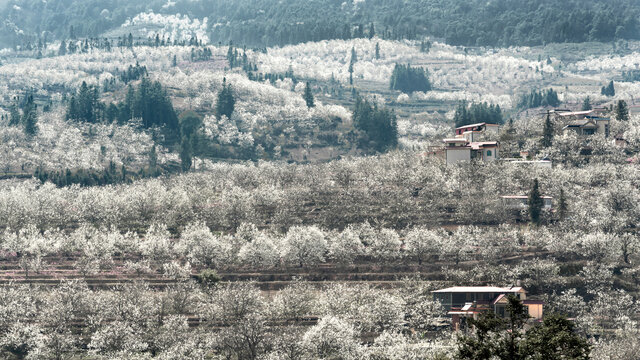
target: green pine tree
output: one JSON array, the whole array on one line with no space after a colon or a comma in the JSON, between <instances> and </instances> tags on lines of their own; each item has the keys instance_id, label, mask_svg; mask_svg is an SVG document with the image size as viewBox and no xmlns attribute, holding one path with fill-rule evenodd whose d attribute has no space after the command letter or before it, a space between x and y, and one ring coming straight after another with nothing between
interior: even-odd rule
<instances>
[{"instance_id":1,"label":"green pine tree","mask_svg":"<svg viewBox=\"0 0 640 360\"><path fill-rule=\"evenodd\" d=\"M222 89L218 95L216 106L216 116L219 120L223 115L230 119L234 110L235 106L235 96L234 98L232 87L226 83L226 78L223 79Z\"/></svg>"},{"instance_id":2,"label":"green pine tree","mask_svg":"<svg viewBox=\"0 0 640 360\"><path fill-rule=\"evenodd\" d=\"M592 106L591 103L590 98L588 95L584 100L582 106L582 110L585 111L592 110Z\"/></svg>"},{"instance_id":3,"label":"green pine tree","mask_svg":"<svg viewBox=\"0 0 640 360\"><path fill-rule=\"evenodd\" d=\"M377 41L375 48L375 59L378 60L380 59L380 47L378 42Z\"/></svg>"},{"instance_id":4,"label":"green pine tree","mask_svg":"<svg viewBox=\"0 0 640 360\"><path fill-rule=\"evenodd\" d=\"M304 90L304 94L303 97L305 101L308 108L310 108L315 107L314 98L309 82L307 82Z\"/></svg>"},{"instance_id":5,"label":"green pine tree","mask_svg":"<svg viewBox=\"0 0 640 360\"><path fill-rule=\"evenodd\" d=\"M629 112L627 104L624 100L620 100L616 103L615 110L615 114L617 119L621 121L628 121L629 119Z\"/></svg>"},{"instance_id":6,"label":"green pine tree","mask_svg":"<svg viewBox=\"0 0 640 360\"><path fill-rule=\"evenodd\" d=\"M181 167L184 172L191 170L192 165L193 149L192 138L183 135L180 146L180 151Z\"/></svg>"},{"instance_id":7,"label":"green pine tree","mask_svg":"<svg viewBox=\"0 0 640 360\"><path fill-rule=\"evenodd\" d=\"M35 107L24 114L22 122L23 122L24 132L28 137L32 137L36 135L38 131L37 120L37 111Z\"/></svg>"},{"instance_id":8,"label":"green pine tree","mask_svg":"<svg viewBox=\"0 0 640 360\"><path fill-rule=\"evenodd\" d=\"M547 117L546 117L543 129L543 135L541 143L543 147L547 148L551 146L552 146L553 139L554 135L554 127L552 122L550 116L549 112L547 112Z\"/></svg>"},{"instance_id":9,"label":"green pine tree","mask_svg":"<svg viewBox=\"0 0 640 360\"><path fill-rule=\"evenodd\" d=\"M563 189L561 189L558 204L558 216L560 220L564 220L566 218L568 214L569 208L565 193Z\"/></svg>"},{"instance_id":10,"label":"green pine tree","mask_svg":"<svg viewBox=\"0 0 640 360\"><path fill-rule=\"evenodd\" d=\"M538 225L541 223L542 215L542 210L544 205L544 201L541 196L539 188L539 184L538 179L534 179L534 182L528 198L529 213L530 217L531 223Z\"/></svg>"}]
</instances>

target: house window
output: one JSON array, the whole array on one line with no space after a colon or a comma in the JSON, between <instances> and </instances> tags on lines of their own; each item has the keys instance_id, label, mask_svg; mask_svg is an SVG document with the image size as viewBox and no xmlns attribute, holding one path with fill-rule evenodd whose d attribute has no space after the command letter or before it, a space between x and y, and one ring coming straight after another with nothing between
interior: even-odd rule
<instances>
[{"instance_id":1,"label":"house window","mask_svg":"<svg viewBox=\"0 0 640 360\"><path fill-rule=\"evenodd\" d=\"M492 156L492 151L491 150L487 150L487 156L490 157Z\"/></svg>"}]
</instances>

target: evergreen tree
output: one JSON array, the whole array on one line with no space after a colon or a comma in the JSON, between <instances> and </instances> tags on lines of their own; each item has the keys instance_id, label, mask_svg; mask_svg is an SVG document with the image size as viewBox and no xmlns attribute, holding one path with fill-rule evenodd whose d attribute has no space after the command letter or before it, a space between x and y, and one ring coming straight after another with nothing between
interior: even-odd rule
<instances>
[{"instance_id":1,"label":"evergreen tree","mask_svg":"<svg viewBox=\"0 0 640 360\"><path fill-rule=\"evenodd\" d=\"M558 204L558 215L560 220L564 220L568 214L569 209L564 189L561 189Z\"/></svg>"},{"instance_id":2,"label":"evergreen tree","mask_svg":"<svg viewBox=\"0 0 640 360\"><path fill-rule=\"evenodd\" d=\"M623 121L628 121L629 119L629 112L627 104L624 100L620 100L616 103L615 110L615 115L618 120Z\"/></svg>"},{"instance_id":3,"label":"evergreen tree","mask_svg":"<svg viewBox=\"0 0 640 360\"><path fill-rule=\"evenodd\" d=\"M377 41L375 48L375 59L378 60L380 59L380 47L378 42Z\"/></svg>"},{"instance_id":4,"label":"evergreen tree","mask_svg":"<svg viewBox=\"0 0 640 360\"><path fill-rule=\"evenodd\" d=\"M541 142L542 146L546 148L552 146L553 139L554 135L554 127L549 112L547 112L547 114L544 125L543 130L543 134Z\"/></svg>"},{"instance_id":5,"label":"evergreen tree","mask_svg":"<svg viewBox=\"0 0 640 360\"><path fill-rule=\"evenodd\" d=\"M353 62L351 62L348 69L349 73L349 84L352 85L353 85L353 76L354 66Z\"/></svg>"},{"instance_id":6,"label":"evergreen tree","mask_svg":"<svg viewBox=\"0 0 640 360\"><path fill-rule=\"evenodd\" d=\"M223 79L222 89L219 93L217 98L216 109L216 116L219 120L223 115L230 119L235 107L235 100L231 86L226 83L226 78Z\"/></svg>"},{"instance_id":7,"label":"evergreen tree","mask_svg":"<svg viewBox=\"0 0 640 360\"><path fill-rule=\"evenodd\" d=\"M615 82L611 81L610 82L606 87L602 87L601 90L601 94L607 96L611 97L615 96L615 90L614 83Z\"/></svg>"},{"instance_id":8,"label":"evergreen tree","mask_svg":"<svg viewBox=\"0 0 640 360\"><path fill-rule=\"evenodd\" d=\"M505 318L499 318L491 311L483 313L476 319L469 319L469 325L473 326L474 330L458 337L458 348L454 359L474 359L478 360L501 359L507 360L542 359L556 360L565 359L588 360L591 348L587 340L576 333L574 323L563 316L555 314L547 315L541 324L534 325L525 332L525 326L528 315L526 308L518 299L509 294L506 312L510 315Z\"/></svg>"},{"instance_id":9,"label":"evergreen tree","mask_svg":"<svg viewBox=\"0 0 640 360\"><path fill-rule=\"evenodd\" d=\"M528 202L530 219L532 223L538 225L541 223L542 211L544 205L544 201L541 197L538 179L536 178L534 182L528 198Z\"/></svg>"},{"instance_id":10,"label":"evergreen tree","mask_svg":"<svg viewBox=\"0 0 640 360\"><path fill-rule=\"evenodd\" d=\"M371 39L375 36L375 28L373 22L371 22L369 28L368 36L370 40Z\"/></svg>"},{"instance_id":11,"label":"evergreen tree","mask_svg":"<svg viewBox=\"0 0 640 360\"><path fill-rule=\"evenodd\" d=\"M358 60L357 51L356 53L355 47L352 47L351 52L351 57L350 62L351 64L355 64Z\"/></svg>"},{"instance_id":12,"label":"evergreen tree","mask_svg":"<svg viewBox=\"0 0 640 360\"><path fill-rule=\"evenodd\" d=\"M461 101L456 108L454 118L455 126L458 127L471 124L480 123L502 124L504 122L501 108L497 105L490 105L486 103L473 103L469 106L466 101Z\"/></svg>"},{"instance_id":13,"label":"evergreen tree","mask_svg":"<svg viewBox=\"0 0 640 360\"><path fill-rule=\"evenodd\" d=\"M355 128L361 131L360 144L360 148L370 148L380 152L396 147L398 142L397 117L393 112L385 108L379 109L377 104L372 104L358 96L355 105L353 112L353 120Z\"/></svg>"},{"instance_id":14,"label":"evergreen tree","mask_svg":"<svg viewBox=\"0 0 640 360\"><path fill-rule=\"evenodd\" d=\"M314 101L314 97L309 82L307 82L304 90L304 94L303 97L305 101L308 108L316 107L315 106Z\"/></svg>"},{"instance_id":15,"label":"evergreen tree","mask_svg":"<svg viewBox=\"0 0 640 360\"><path fill-rule=\"evenodd\" d=\"M58 54L59 56L63 56L66 55L67 51L67 46L65 41L63 39L60 44L59 51L58 49Z\"/></svg>"},{"instance_id":16,"label":"evergreen tree","mask_svg":"<svg viewBox=\"0 0 640 360\"><path fill-rule=\"evenodd\" d=\"M193 150L192 147L193 146L192 142L192 138L185 136L183 136L181 140L180 151L181 167L183 171L187 171L191 169L192 165Z\"/></svg>"},{"instance_id":17,"label":"evergreen tree","mask_svg":"<svg viewBox=\"0 0 640 360\"><path fill-rule=\"evenodd\" d=\"M172 61L172 66L175 67L177 66L177 59L176 55L174 55Z\"/></svg>"},{"instance_id":18,"label":"evergreen tree","mask_svg":"<svg viewBox=\"0 0 640 360\"><path fill-rule=\"evenodd\" d=\"M575 322L569 320L564 316L556 314L545 315L542 324L535 326L527 332L524 340L521 344L521 352L529 356L527 359L543 359L556 360L565 359L586 360L590 358L591 347L588 341L584 338L575 333Z\"/></svg>"},{"instance_id":19,"label":"evergreen tree","mask_svg":"<svg viewBox=\"0 0 640 360\"><path fill-rule=\"evenodd\" d=\"M21 115L19 111L18 106L15 104L11 104L9 110L10 114L9 121L9 126L18 126L21 122Z\"/></svg>"},{"instance_id":20,"label":"evergreen tree","mask_svg":"<svg viewBox=\"0 0 640 360\"><path fill-rule=\"evenodd\" d=\"M590 97L588 96L584 99L581 110L582 109L584 111L592 110L592 106L591 104Z\"/></svg>"},{"instance_id":21,"label":"evergreen tree","mask_svg":"<svg viewBox=\"0 0 640 360\"><path fill-rule=\"evenodd\" d=\"M408 64L404 65L396 63L390 80L390 90L399 90L405 93L411 93L417 91L427 92L427 91L431 90L431 84L429 79L429 75L427 70L421 67L412 67Z\"/></svg>"},{"instance_id":22,"label":"evergreen tree","mask_svg":"<svg viewBox=\"0 0 640 360\"><path fill-rule=\"evenodd\" d=\"M151 148L149 152L149 173L153 176L156 174L157 170L157 156L156 145L154 144Z\"/></svg>"}]
</instances>

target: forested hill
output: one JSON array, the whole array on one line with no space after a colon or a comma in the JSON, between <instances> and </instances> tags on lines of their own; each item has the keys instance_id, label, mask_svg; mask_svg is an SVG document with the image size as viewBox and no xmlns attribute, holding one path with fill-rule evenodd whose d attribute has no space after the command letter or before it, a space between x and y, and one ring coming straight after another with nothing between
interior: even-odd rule
<instances>
[{"instance_id":1,"label":"forested hill","mask_svg":"<svg viewBox=\"0 0 640 360\"><path fill-rule=\"evenodd\" d=\"M470 46L477 45L501 46L518 45L537 45L554 42L612 41L618 39L639 39L640 35L637 17L640 13L640 2L632 0L429 0L201 0L2 0L0 4L0 47L19 45L26 41L37 42L37 34L49 41L75 36L94 37L119 26L128 19L142 12L152 11L159 14L186 14L192 19L208 18L208 30L212 43L232 41L251 46L269 46L327 39L370 36L373 22L375 35L388 38L412 38L427 35L443 38L450 44Z\"/></svg>"}]
</instances>

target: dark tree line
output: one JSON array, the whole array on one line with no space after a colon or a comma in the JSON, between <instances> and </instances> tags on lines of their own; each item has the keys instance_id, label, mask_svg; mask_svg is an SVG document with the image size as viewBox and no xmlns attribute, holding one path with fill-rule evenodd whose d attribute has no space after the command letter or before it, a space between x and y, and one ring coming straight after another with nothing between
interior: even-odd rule
<instances>
[{"instance_id":1,"label":"dark tree line","mask_svg":"<svg viewBox=\"0 0 640 360\"><path fill-rule=\"evenodd\" d=\"M353 122L356 129L360 131L359 144L361 148L367 148L382 152L396 147L398 142L397 118L394 112L386 108L379 108L377 104L371 102L358 96L355 105L353 112Z\"/></svg>"},{"instance_id":2,"label":"dark tree line","mask_svg":"<svg viewBox=\"0 0 640 360\"><path fill-rule=\"evenodd\" d=\"M539 107L543 106L547 106L556 107L560 105L560 101L557 93L554 89L550 88L548 90L542 90L538 91L534 89L529 94L525 94L521 95L517 106L521 109L526 109Z\"/></svg>"},{"instance_id":3,"label":"dark tree line","mask_svg":"<svg viewBox=\"0 0 640 360\"><path fill-rule=\"evenodd\" d=\"M159 82L152 82L145 76L137 87L129 86L125 101L118 104L112 103L108 105L101 102L98 87L90 86L83 82L80 88L70 99L68 103L66 117L69 120L81 121L91 123L116 121L122 124L126 123L135 118L140 118L142 121L141 125L146 128L163 126L170 130L176 131L179 129L177 116L170 99L166 91Z\"/></svg>"},{"instance_id":4,"label":"dark tree line","mask_svg":"<svg viewBox=\"0 0 640 360\"><path fill-rule=\"evenodd\" d=\"M471 124L482 123L503 124L504 120L502 115L502 111L499 105L496 105L484 103L472 103L470 106L466 101L462 101L456 108L454 118L455 126L458 127Z\"/></svg>"},{"instance_id":5,"label":"dark tree line","mask_svg":"<svg viewBox=\"0 0 640 360\"><path fill-rule=\"evenodd\" d=\"M427 92L427 91L431 90L431 84L429 79L429 75L427 70L421 67L413 67L409 64L405 65L399 64L395 64L395 66L390 81L390 89L397 90L407 93L411 93L417 91Z\"/></svg>"},{"instance_id":6,"label":"dark tree line","mask_svg":"<svg viewBox=\"0 0 640 360\"><path fill-rule=\"evenodd\" d=\"M19 10L14 8L15 1L6 1L0 12L0 47L21 46L82 37L95 37L122 24L126 19L148 10L164 13L198 14L197 18L208 17L210 25L210 38L220 43L234 42L251 46L270 46L333 39L368 38L375 36L390 39L413 39L427 35L443 38L450 44L468 46L538 45L555 42L613 41L619 39L640 39L638 19L640 4L634 0L613 0L605 2L597 0L533 0L529 1L511 0L482 1L478 0L370 0L357 4L352 1L322 0L292 1L266 0L209 0L177 2L170 10L162 9L166 2L161 0L142 1L116 0L107 2L99 0L69 0L64 7L57 2L43 2L39 0L24 0L19 2ZM152 37L141 42L154 46L176 43L176 39ZM117 40L124 46L133 46L133 40L126 38ZM193 38L188 43L199 45L201 40ZM11 24L25 31L17 33Z\"/></svg>"}]
</instances>

